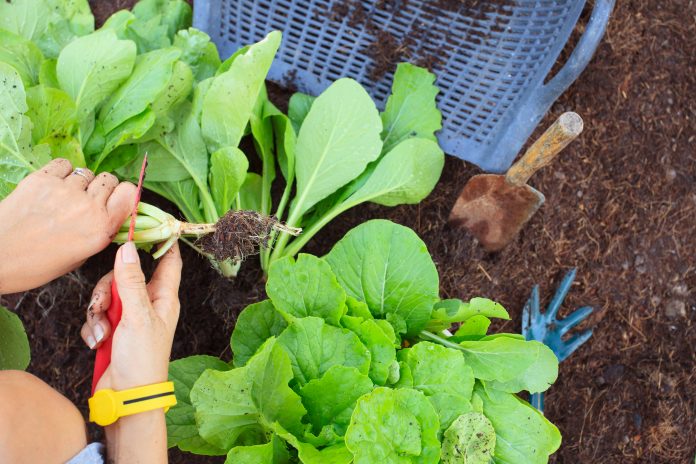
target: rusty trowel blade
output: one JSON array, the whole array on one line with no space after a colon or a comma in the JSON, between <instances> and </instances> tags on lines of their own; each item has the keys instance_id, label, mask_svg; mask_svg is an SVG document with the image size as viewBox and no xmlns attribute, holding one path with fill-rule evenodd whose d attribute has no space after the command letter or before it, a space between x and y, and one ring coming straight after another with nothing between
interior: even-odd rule
<instances>
[{"instance_id":1,"label":"rusty trowel blade","mask_svg":"<svg viewBox=\"0 0 696 464\"><path fill-rule=\"evenodd\" d=\"M544 195L528 185L520 186L514 186L507 183L503 175L484 174L475 176L466 184L455 204L450 215L449 223L456 227L465 227L475 236L487 251L498 251L510 242L517 234L524 224L528 221L544 202Z\"/></svg>"}]
</instances>

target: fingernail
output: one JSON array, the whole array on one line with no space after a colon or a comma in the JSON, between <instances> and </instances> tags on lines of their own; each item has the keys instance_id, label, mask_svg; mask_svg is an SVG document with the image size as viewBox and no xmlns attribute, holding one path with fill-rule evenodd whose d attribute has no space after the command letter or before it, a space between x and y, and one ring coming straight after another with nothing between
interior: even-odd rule
<instances>
[{"instance_id":1,"label":"fingernail","mask_svg":"<svg viewBox=\"0 0 696 464\"><path fill-rule=\"evenodd\" d=\"M87 310L90 316L90 317L94 317L94 314L93 309L98 299L96 296L90 301Z\"/></svg>"},{"instance_id":2,"label":"fingernail","mask_svg":"<svg viewBox=\"0 0 696 464\"><path fill-rule=\"evenodd\" d=\"M122 262L126 264L134 264L138 262L138 256L136 248L133 242L129 241L124 244L121 249Z\"/></svg>"},{"instance_id":3,"label":"fingernail","mask_svg":"<svg viewBox=\"0 0 696 464\"><path fill-rule=\"evenodd\" d=\"M90 349L94 349L97 343L93 336L92 335L88 335L86 340L88 345Z\"/></svg>"},{"instance_id":4,"label":"fingernail","mask_svg":"<svg viewBox=\"0 0 696 464\"><path fill-rule=\"evenodd\" d=\"M94 335L96 338L96 343L101 342L104 336L104 330L100 324L96 324L93 329Z\"/></svg>"}]
</instances>

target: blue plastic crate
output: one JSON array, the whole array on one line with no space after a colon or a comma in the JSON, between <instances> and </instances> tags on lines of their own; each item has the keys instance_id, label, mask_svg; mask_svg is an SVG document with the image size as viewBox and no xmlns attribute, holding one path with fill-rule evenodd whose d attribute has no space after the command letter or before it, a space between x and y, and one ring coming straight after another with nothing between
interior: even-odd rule
<instances>
[{"instance_id":1,"label":"blue plastic crate","mask_svg":"<svg viewBox=\"0 0 696 464\"><path fill-rule=\"evenodd\" d=\"M463 6L457 11L440 10L437 20L432 13L436 0L401 0L401 6L391 11L376 7L376 0L354 0L359 2L373 24L400 41L415 28L427 31L427 37L417 44L424 54L437 55L441 62L433 67L441 93L437 101L443 114L443 129L439 134L440 144L446 152L473 163L490 172L503 172L509 167L524 143L553 102L578 76L590 60L603 34L615 0L595 0L592 13L584 32L568 60L553 77L548 75L576 25L586 0L521 0L483 4L479 14L472 14L472 7ZM351 21L349 14L339 19L333 15L335 0L196 0L194 6L194 26L210 34L223 57L229 56L240 47L260 40L271 30L283 30L283 42L269 74L269 80L316 96L339 77L351 77L361 82L381 106L389 93L392 77L391 72L375 81L370 77L372 60L364 50L376 39L365 25Z\"/></svg>"}]
</instances>

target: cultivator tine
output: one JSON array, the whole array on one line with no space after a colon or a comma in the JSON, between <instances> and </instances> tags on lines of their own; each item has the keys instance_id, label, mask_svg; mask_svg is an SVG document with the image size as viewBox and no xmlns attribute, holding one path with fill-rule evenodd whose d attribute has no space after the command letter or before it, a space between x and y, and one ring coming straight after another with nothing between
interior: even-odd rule
<instances>
[{"instance_id":1,"label":"cultivator tine","mask_svg":"<svg viewBox=\"0 0 696 464\"><path fill-rule=\"evenodd\" d=\"M587 318L595 310L589 306L583 306L572 313L561 321L557 322L558 330L561 336L565 335L567 333Z\"/></svg>"},{"instance_id":2,"label":"cultivator tine","mask_svg":"<svg viewBox=\"0 0 696 464\"><path fill-rule=\"evenodd\" d=\"M557 355L560 362L566 359L592 336L593 331L591 329L583 332L579 334L573 336L566 341L564 341Z\"/></svg>"},{"instance_id":3,"label":"cultivator tine","mask_svg":"<svg viewBox=\"0 0 696 464\"><path fill-rule=\"evenodd\" d=\"M532 339L531 325L533 318L533 313L535 318L539 311L539 306L538 301L539 299L538 290L539 292L538 285L535 285L532 290L530 297L525 304L523 308L522 317L522 333L525 337L528 340ZM536 304L534 303L536 300Z\"/></svg>"},{"instance_id":4,"label":"cultivator tine","mask_svg":"<svg viewBox=\"0 0 696 464\"><path fill-rule=\"evenodd\" d=\"M576 275L577 268L573 268L566 274L556 292L547 310L546 315L547 320L555 320L557 313L569 290Z\"/></svg>"}]
</instances>

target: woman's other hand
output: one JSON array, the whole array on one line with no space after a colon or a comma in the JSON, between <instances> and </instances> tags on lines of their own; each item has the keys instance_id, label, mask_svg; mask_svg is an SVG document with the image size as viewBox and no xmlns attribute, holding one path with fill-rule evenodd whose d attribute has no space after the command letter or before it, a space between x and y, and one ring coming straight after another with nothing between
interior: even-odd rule
<instances>
[{"instance_id":1,"label":"woman's other hand","mask_svg":"<svg viewBox=\"0 0 696 464\"><path fill-rule=\"evenodd\" d=\"M130 213L135 199L136 187L128 182L119 183L116 177L108 173L102 173L96 176L87 169L74 170L68 160L56 159L24 179L11 194L0 203L0 295L27 290L44 284L78 267L88 258L106 247Z\"/></svg>"},{"instance_id":2,"label":"woman's other hand","mask_svg":"<svg viewBox=\"0 0 696 464\"><path fill-rule=\"evenodd\" d=\"M182 263L177 243L160 260L150 282L146 284L136 249L132 242L128 242L118 250L113 272L102 279L95 289L85 325L82 330L82 337L91 348L97 347L109 336L113 337L111 363L98 383L96 389L110 388L117 391L167 381L169 360L180 307L178 295ZM163 409L158 409L120 418L105 429L109 462L163 464L167 462L167 434ZM114 330L110 327L105 313L111 301L111 282L115 277L122 306L122 316L119 324Z\"/></svg>"},{"instance_id":3,"label":"woman's other hand","mask_svg":"<svg viewBox=\"0 0 696 464\"><path fill-rule=\"evenodd\" d=\"M178 319L180 306L178 296L182 263L177 243L160 260L150 282L146 284L136 249L132 242L128 242L118 250L113 271L100 280L95 288L87 315L87 320L81 331L82 339L93 349L97 348L113 333L105 314L111 302L111 284L115 275L123 309L121 321L113 334L111 363L97 386L97 390L104 388L122 390L166 381L173 338Z\"/></svg>"}]
</instances>

